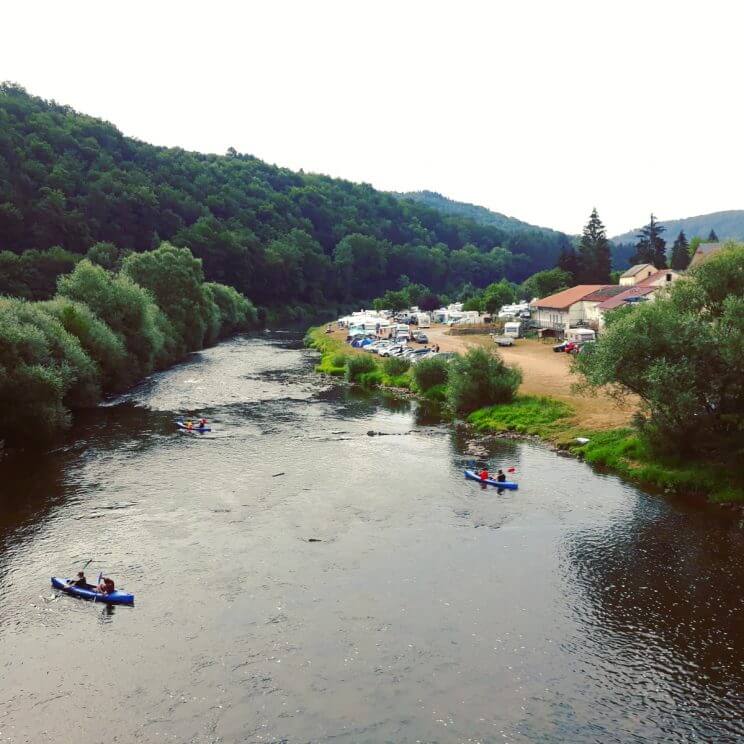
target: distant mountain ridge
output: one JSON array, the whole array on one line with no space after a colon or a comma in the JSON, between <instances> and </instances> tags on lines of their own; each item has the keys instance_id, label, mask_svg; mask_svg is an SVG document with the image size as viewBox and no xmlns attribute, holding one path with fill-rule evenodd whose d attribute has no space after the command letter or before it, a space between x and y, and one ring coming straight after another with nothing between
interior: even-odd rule
<instances>
[{"instance_id":1,"label":"distant mountain ridge","mask_svg":"<svg viewBox=\"0 0 744 744\"><path fill-rule=\"evenodd\" d=\"M518 219L490 210L485 207L463 202L455 201L436 192L425 190L412 192L394 192L395 196L402 199L408 199L445 213L468 218L480 224L494 226L506 231L514 232L525 230L536 230L555 235L561 232L552 229L533 225Z\"/></svg>"},{"instance_id":2,"label":"distant mountain ridge","mask_svg":"<svg viewBox=\"0 0 744 744\"><path fill-rule=\"evenodd\" d=\"M732 239L737 240L744 240L744 210L730 210L678 219L658 221L667 229L664 235L669 245L673 242L680 230L684 230L688 239L697 235L705 239L713 229L720 240ZM614 243L636 243L639 228L611 238Z\"/></svg>"}]
</instances>

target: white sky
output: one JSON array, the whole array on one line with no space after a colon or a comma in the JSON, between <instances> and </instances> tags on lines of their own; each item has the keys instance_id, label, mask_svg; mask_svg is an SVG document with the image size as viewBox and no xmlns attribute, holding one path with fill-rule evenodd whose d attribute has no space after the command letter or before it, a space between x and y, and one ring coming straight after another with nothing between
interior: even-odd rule
<instances>
[{"instance_id":1,"label":"white sky","mask_svg":"<svg viewBox=\"0 0 744 744\"><path fill-rule=\"evenodd\" d=\"M741 45L744 2L635 1L513 0L506 2L365 1L161 2L116 2L5 0L1 10L0 78L17 82L32 92L113 122L127 135L158 144L223 154L229 146L277 164L370 183L377 188L400 191L430 189L542 225L578 233L595 204L611 235L642 225L652 210L662 219L744 207L741 182L744 169L744 52Z\"/></svg>"}]
</instances>

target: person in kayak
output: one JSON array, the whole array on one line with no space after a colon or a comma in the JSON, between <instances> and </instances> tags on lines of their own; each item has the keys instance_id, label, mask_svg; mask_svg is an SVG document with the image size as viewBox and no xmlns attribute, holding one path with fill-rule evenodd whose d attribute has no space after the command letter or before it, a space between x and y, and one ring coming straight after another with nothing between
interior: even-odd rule
<instances>
[{"instance_id":1,"label":"person in kayak","mask_svg":"<svg viewBox=\"0 0 744 744\"><path fill-rule=\"evenodd\" d=\"M103 577L97 588L99 593L105 594L109 594L115 592L115 585L112 579L108 577Z\"/></svg>"},{"instance_id":2,"label":"person in kayak","mask_svg":"<svg viewBox=\"0 0 744 744\"><path fill-rule=\"evenodd\" d=\"M480 479L483 481L487 481L489 477L489 473L486 467L479 474Z\"/></svg>"},{"instance_id":3,"label":"person in kayak","mask_svg":"<svg viewBox=\"0 0 744 744\"><path fill-rule=\"evenodd\" d=\"M496 480L499 482L505 482L506 480L506 476L501 468L500 470L499 468Z\"/></svg>"},{"instance_id":4,"label":"person in kayak","mask_svg":"<svg viewBox=\"0 0 744 744\"><path fill-rule=\"evenodd\" d=\"M207 426L208 422L206 418L201 418L199 421L199 426L200 428L204 428Z\"/></svg>"},{"instance_id":5,"label":"person in kayak","mask_svg":"<svg viewBox=\"0 0 744 744\"><path fill-rule=\"evenodd\" d=\"M193 421L189 420L186 423L186 427L188 430L192 430L193 428Z\"/></svg>"},{"instance_id":6,"label":"person in kayak","mask_svg":"<svg viewBox=\"0 0 744 744\"><path fill-rule=\"evenodd\" d=\"M87 581L83 571L79 571L77 574L77 578L73 580L68 580L68 583L72 586L84 588L87 586Z\"/></svg>"}]
</instances>

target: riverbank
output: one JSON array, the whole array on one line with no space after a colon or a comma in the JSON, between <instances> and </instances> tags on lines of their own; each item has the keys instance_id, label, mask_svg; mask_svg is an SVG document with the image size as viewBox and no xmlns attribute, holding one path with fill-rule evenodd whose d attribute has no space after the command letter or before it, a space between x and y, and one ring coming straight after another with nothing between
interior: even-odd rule
<instances>
[{"instance_id":1,"label":"riverbank","mask_svg":"<svg viewBox=\"0 0 744 744\"><path fill-rule=\"evenodd\" d=\"M521 348L530 348L532 364L523 366L516 352L502 356L522 367L524 378L518 398L511 404L493 406L476 411L468 417L467 423L475 433L483 435L507 433L536 437L560 450L582 459L594 466L616 474L629 481L678 495L691 496L717 503L744 502L744 484L724 468L712 463L664 460L652 453L637 432L628 425L632 416L632 410L615 408L616 404L606 396L583 397L570 392L570 383L563 383L557 395L555 377L534 363L540 352L546 359L559 358L556 364L567 363L566 355L554 354L548 346L541 350L534 349L538 342L522 342ZM305 343L322 354L315 371L337 377L345 375L348 357L362 355L374 361L381 374L374 378L385 387L398 387L408 392L414 387L410 371L396 378L397 386L385 375L379 357L347 346L342 332L326 333L323 327L309 329ZM447 337L438 329L428 331L430 342L439 343L442 351L466 351L469 346L484 344L478 337Z\"/></svg>"}]
</instances>

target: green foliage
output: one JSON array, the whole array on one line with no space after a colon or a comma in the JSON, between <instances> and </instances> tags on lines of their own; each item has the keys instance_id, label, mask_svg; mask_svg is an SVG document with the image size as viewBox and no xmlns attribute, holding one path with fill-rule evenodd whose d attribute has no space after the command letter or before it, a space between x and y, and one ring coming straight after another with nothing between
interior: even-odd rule
<instances>
[{"instance_id":1,"label":"green foliage","mask_svg":"<svg viewBox=\"0 0 744 744\"><path fill-rule=\"evenodd\" d=\"M435 292L454 290L469 280L483 287L504 277L519 281L534 271L551 266L569 238L562 234L510 221L502 222L405 199L361 185L313 174L294 173L232 150L225 156L195 154L179 148L155 147L124 136L112 125L27 94L20 86L0 85L0 249L19 253L58 245L104 268L116 271L125 252L150 250L163 240L188 249L200 260L207 280L230 284L262 305L313 304L377 297L404 275ZM60 269L48 265L43 271L47 292L29 294L27 288L1 290L34 299L49 299ZM208 336L212 311L207 308L201 318Z\"/></svg>"},{"instance_id":2,"label":"green foliage","mask_svg":"<svg viewBox=\"0 0 744 744\"><path fill-rule=\"evenodd\" d=\"M0 295L14 296L30 300L48 299L54 295L58 277L73 270L80 257L58 247L53 247L43 251L29 250L19 255L8 251L0 251Z\"/></svg>"},{"instance_id":3,"label":"green foliage","mask_svg":"<svg viewBox=\"0 0 744 744\"><path fill-rule=\"evenodd\" d=\"M391 377L402 375L410 369L411 365L410 361L407 359L399 357L387 357L383 364L384 373Z\"/></svg>"},{"instance_id":4,"label":"green foliage","mask_svg":"<svg viewBox=\"0 0 744 744\"><path fill-rule=\"evenodd\" d=\"M744 462L744 283L744 247L733 246L695 268L687 278L675 283L668 297L661 296L653 302L619 310L591 351L576 356L574 365L589 387L612 386L619 397L631 391L645 403L645 417L639 421L640 428L657 451L689 456L707 453L711 456L733 458L739 468Z\"/></svg>"},{"instance_id":5,"label":"green foliage","mask_svg":"<svg viewBox=\"0 0 744 744\"><path fill-rule=\"evenodd\" d=\"M157 250L129 255L122 264L122 273L141 287L149 291L170 322L173 328L179 356L188 351L201 348L204 342L210 319L214 314L213 308L215 304L210 293L202 288L204 279L200 260L194 257L188 249L176 247L164 242ZM219 320L219 308L215 314Z\"/></svg>"},{"instance_id":6,"label":"green foliage","mask_svg":"<svg viewBox=\"0 0 744 744\"><path fill-rule=\"evenodd\" d=\"M57 320L36 304L16 299L0 299L0 414L4 435L11 443L28 439L47 441L59 430L69 424L68 406L82 407L94 405L99 401L100 391L96 376L96 366L82 348L76 337L67 332Z\"/></svg>"},{"instance_id":7,"label":"green foliage","mask_svg":"<svg viewBox=\"0 0 744 744\"><path fill-rule=\"evenodd\" d=\"M418 362L413 369L413 377L415 384L417 390L424 393L436 386L445 385L448 380L450 364L447 360L437 356L423 359Z\"/></svg>"},{"instance_id":8,"label":"green foliage","mask_svg":"<svg viewBox=\"0 0 744 744\"><path fill-rule=\"evenodd\" d=\"M98 242L91 246L87 251L86 256L90 262L103 268L112 271L118 270L121 266L122 254L115 244L108 242Z\"/></svg>"},{"instance_id":9,"label":"green foliage","mask_svg":"<svg viewBox=\"0 0 744 744\"><path fill-rule=\"evenodd\" d=\"M549 296L569 287L573 282L573 278L568 272L556 267L556 268L539 272L534 274L523 282L520 288L520 297L529 301L535 298L543 298Z\"/></svg>"},{"instance_id":10,"label":"green foliage","mask_svg":"<svg viewBox=\"0 0 744 744\"><path fill-rule=\"evenodd\" d=\"M690 252L690 248L685 235L684 231L681 230L673 245L671 260L671 268L678 271L683 271L687 269L691 259Z\"/></svg>"},{"instance_id":11,"label":"green foliage","mask_svg":"<svg viewBox=\"0 0 744 744\"><path fill-rule=\"evenodd\" d=\"M377 370L377 366L374 359L369 354L356 354L347 358L346 371L346 379L350 382L356 382L361 375L367 373L372 372Z\"/></svg>"},{"instance_id":12,"label":"green foliage","mask_svg":"<svg viewBox=\"0 0 744 744\"><path fill-rule=\"evenodd\" d=\"M605 284L610 282L611 258L610 244L606 236L606 230L595 209L593 209L588 222L583 231L579 244L577 282L583 284Z\"/></svg>"},{"instance_id":13,"label":"green foliage","mask_svg":"<svg viewBox=\"0 0 744 744\"><path fill-rule=\"evenodd\" d=\"M667 267L665 248L666 244L665 240L661 237L666 228L658 222L653 214L651 214L649 223L641 229L637 237L638 239L635 255L630 260L631 264L641 264L645 263L654 265L658 269L662 269Z\"/></svg>"},{"instance_id":14,"label":"green foliage","mask_svg":"<svg viewBox=\"0 0 744 744\"><path fill-rule=\"evenodd\" d=\"M463 303L463 311L472 312L470 311L483 312L483 298L482 294L478 293L465 300Z\"/></svg>"},{"instance_id":15,"label":"green foliage","mask_svg":"<svg viewBox=\"0 0 744 744\"><path fill-rule=\"evenodd\" d=\"M163 364L176 358L175 352L171 353L165 339L177 337L150 294L126 275L115 275L83 259L71 274L61 277L59 281L59 295L84 303L119 336L126 346L134 380L150 373L158 361Z\"/></svg>"},{"instance_id":16,"label":"green foliage","mask_svg":"<svg viewBox=\"0 0 744 744\"><path fill-rule=\"evenodd\" d=\"M117 335L84 304L62 297L58 297L49 301L39 303L38 307L58 320L67 332L78 339L82 348L97 366L101 387L104 391L120 391L133 381L128 365L126 348L121 338Z\"/></svg>"},{"instance_id":17,"label":"green foliage","mask_svg":"<svg viewBox=\"0 0 744 744\"><path fill-rule=\"evenodd\" d=\"M410 306L408 293L404 290L396 291L387 290L382 297L378 298L373 301L373 308L376 310L390 310L393 312L398 312L407 308Z\"/></svg>"},{"instance_id":18,"label":"green foliage","mask_svg":"<svg viewBox=\"0 0 744 744\"><path fill-rule=\"evenodd\" d=\"M479 431L515 431L519 433L547 437L558 431L573 414L573 409L568 404L547 397L527 396L519 396L512 403L497 405L477 410L470 415L468 419Z\"/></svg>"},{"instance_id":19,"label":"green foliage","mask_svg":"<svg viewBox=\"0 0 744 744\"><path fill-rule=\"evenodd\" d=\"M500 403L507 403L513 400L522 378L519 368L507 366L500 356L488 353L484 348L470 349L463 357L453 360L448 379L448 402L452 410L461 413L470 413L479 408Z\"/></svg>"},{"instance_id":20,"label":"green foliage","mask_svg":"<svg viewBox=\"0 0 744 744\"><path fill-rule=\"evenodd\" d=\"M515 294L514 287L503 278L500 282L491 284L483 291L483 308L486 312L495 313L504 305L514 303L515 299Z\"/></svg>"},{"instance_id":21,"label":"green foliage","mask_svg":"<svg viewBox=\"0 0 744 744\"><path fill-rule=\"evenodd\" d=\"M378 387L384 384L385 380L385 376L379 369L375 368L374 370L362 373L359 373L356 379L363 387Z\"/></svg>"},{"instance_id":22,"label":"green foliage","mask_svg":"<svg viewBox=\"0 0 744 744\"><path fill-rule=\"evenodd\" d=\"M213 282L203 284L204 289L211 292L211 298L219 310L220 324L219 337L225 337L240 332L248 331L258 327L258 314L256 308L251 302L232 287Z\"/></svg>"}]
</instances>

